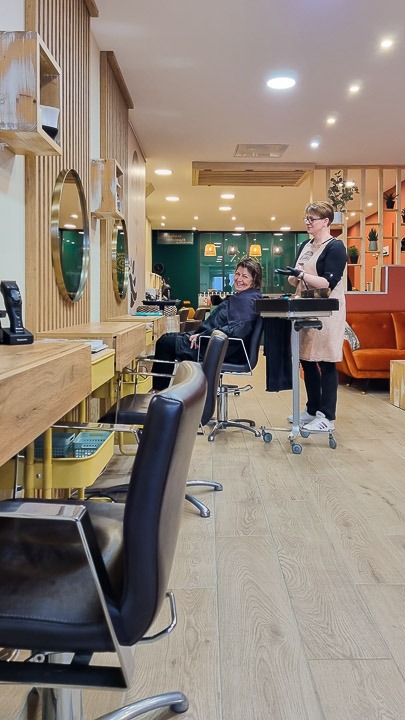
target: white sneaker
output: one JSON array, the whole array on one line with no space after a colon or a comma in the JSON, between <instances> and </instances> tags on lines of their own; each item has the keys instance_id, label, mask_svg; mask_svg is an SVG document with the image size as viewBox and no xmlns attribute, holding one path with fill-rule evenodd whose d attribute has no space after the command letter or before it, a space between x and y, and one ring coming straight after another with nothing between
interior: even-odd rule
<instances>
[{"instance_id":1,"label":"white sneaker","mask_svg":"<svg viewBox=\"0 0 405 720\"><path fill-rule=\"evenodd\" d=\"M315 419L316 416L310 414L305 410L300 413L299 420L299 424L301 425L310 422ZM288 422L292 423L293 421L293 415L289 415L287 419L289 421Z\"/></svg>"},{"instance_id":2,"label":"white sneaker","mask_svg":"<svg viewBox=\"0 0 405 720\"><path fill-rule=\"evenodd\" d=\"M318 411L317 410L315 419L310 422L305 423L304 428L306 431L313 432L329 432L335 429L334 421L328 420L322 412Z\"/></svg>"}]
</instances>

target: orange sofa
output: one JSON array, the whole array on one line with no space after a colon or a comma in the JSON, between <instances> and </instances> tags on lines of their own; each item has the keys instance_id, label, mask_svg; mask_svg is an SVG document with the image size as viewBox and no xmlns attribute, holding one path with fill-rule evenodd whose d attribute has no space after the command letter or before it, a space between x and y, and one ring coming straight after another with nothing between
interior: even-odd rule
<instances>
[{"instance_id":1,"label":"orange sofa","mask_svg":"<svg viewBox=\"0 0 405 720\"><path fill-rule=\"evenodd\" d=\"M370 379L386 379L390 377L390 360L405 360L405 311L385 312L348 312L346 320L356 337L351 339L352 345L356 345L357 338L360 345L358 349L353 349L348 339L343 340L343 360L337 364L338 373L346 375L349 379L361 379L366 381L364 392Z\"/></svg>"}]
</instances>

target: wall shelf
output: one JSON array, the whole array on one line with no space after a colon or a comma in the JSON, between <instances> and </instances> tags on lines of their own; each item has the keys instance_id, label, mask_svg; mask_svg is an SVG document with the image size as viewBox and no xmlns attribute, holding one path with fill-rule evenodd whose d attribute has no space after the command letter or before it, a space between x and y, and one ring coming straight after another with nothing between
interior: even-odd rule
<instances>
[{"instance_id":1,"label":"wall shelf","mask_svg":"<svg viewBox=\"0 0 405 720\"><path fill-rule=\"evenodd\" d=\"M21 31L11 32L0 31L0 142L4 142L13 153L27 155L62 155L60 144L44 128L42 122L43 111L56 115L55 130L56 139L58 131L57 126L61 105L61 70L42 40L38 33ZM53 132L51 126L48 131Z\"/></svg>"},{"instance_id":2,"label":"wall shelf","mask_svg":"<svg viewBox=\"0 0 405 720\"><path fill-rule=\"evenodd\" d=\"M91 164L91 211L93 216L100 219L106 219L110 218L124 220L124 205L123 186L124 176L123 171L115 159L105 159L103 160L93 160Z\"/></svg>"}]
</instances>

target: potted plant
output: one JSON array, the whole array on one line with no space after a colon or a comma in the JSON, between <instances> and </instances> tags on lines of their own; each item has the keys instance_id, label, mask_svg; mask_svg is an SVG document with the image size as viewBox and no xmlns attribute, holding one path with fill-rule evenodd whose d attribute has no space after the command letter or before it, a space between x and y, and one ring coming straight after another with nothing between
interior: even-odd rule
<instances>
[{"instance_id":1,"label":"potted plant","mask_svg":"<svg viewBox=\"0 0 405 720\"><path fill-rule=\"evenodd\" d=\"M389 192L384 193L384 197L386 204L386 208L389 209L393 209L395 205L395 200L397 199L398 195L391 191Z\"/></svg>"},{"instance_id":2,"label":"potted plant","mask_svg":"<svg viewBox=\"0 0 405 720\"><path fill-rule=\"evenodd\" d=\"M357 264L359 256L359 250L356 245L352 245L348 247L348 253L349 259L351 264Z\"/></svg>"},{"instance_id":3,"label":"potted plant","mask_svg":"<svg viewBox=\"0 0 405 720\"><path fill-rule=\"evenodd\" d=\"M355 193L359 193L358 187L352 182L344 181L340 170L330 179L330 187L328 191L328 197L335 211L334 223L342 223L342 214L347 208L347 203L351 201Z\"/></svg>"},{"instance_id":4,"label":"potted plant","mask_svg":"<svg viewBox=\"0 0 405 720\"><path fill-rule=\"evenodd\" d=\"M369 247L369 251L374 251L378 250L378 234L375 228L371 228L368 234Z\"/></svg>"}]
</instances>

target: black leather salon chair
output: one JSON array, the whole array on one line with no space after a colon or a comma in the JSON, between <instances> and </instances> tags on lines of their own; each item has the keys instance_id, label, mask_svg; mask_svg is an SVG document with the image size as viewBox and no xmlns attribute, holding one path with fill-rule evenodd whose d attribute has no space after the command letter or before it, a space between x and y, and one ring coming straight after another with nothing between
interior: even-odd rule
<instances>
[{"instance_id":1,"label":"black leather salon chair","mask_svg":"<svg viewBox=\"0 0 405 720\"><path fill-rule=\"evenodd\" d=\"M195 439L205 402L206 380L199 364L186 361L179 365L175 380L170 388L152 397L144 421L144 428L132 471L126 504L87 502L31 500L8 500L0 503L0 647L28 650L31 654L28 660L0 661L0 682L42 688L42 719L47 720L82 720L80 688L118 689L122 692L131 685L133 673L132 646L139 642L156 639L172 630L176 622L174 597L167 589L183 508L185 486ZM182 692L169 692L130 705L102 716L102 720L131 720L149 711L168 706L178 714L188 710L188 699ZM151 638L145 637L167 596L173 613L170 626ZM101 665L94 653L115 653L118 665ZM156 451L156 439L159 435L159 452Z\"/></svg>"},{"instance_id":2,"label":"black leather salon chair","mask_svg":"<svg viewBox=\"0 0 405 720\"><path fill-rule=\"evenodd\" d=\"M249 343L245 344L242 339L230 338L229 343L241 343L245 357L244 362L240 363L223 362L218 390L217 407L217 417L213 428L208 438L209 441L214 441L217 432L228 427L238 428L252 432L256 437L260 437L262 433L255 429L255 421L244 418L239 418L236 420L230 420L228 416L228 402L230 394L237 396L242 392L252 389L250 384L241 387L237 385L227 384L224 381L224 375L247 376L252 376L258 361L260 346L263 330L263 320L261 316L257 317L250 339Z\"/></svg>"},{"instance_id":3,"label":"black leather salon chair","mask_svg":"<svg viewBox=\"0 0 405 720\"><path fill-rule=\"evenodd\" d=\"M200 422L202 428L210 421L215 411L221 371L223 367L223 361L228 347L229 339L222 331L216 330L209 337L202 365L202 369L207 381L207 394ZM130 394L123 397L116 403L99 419L99 423L133 425L143 425L150 402L154 395L148 394ZM209 517L210 511L200 500L187 493L185 498L199 510L202 517ZM207 486L218 491L223 489L220 483L208 481L189 481L186 486ZM127 485L120 485L103 492L109 495L125 492ZM158 432L156 438L156 449L161 439Z\"/></svg>"}]
</instances>

